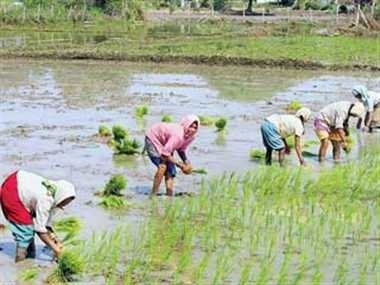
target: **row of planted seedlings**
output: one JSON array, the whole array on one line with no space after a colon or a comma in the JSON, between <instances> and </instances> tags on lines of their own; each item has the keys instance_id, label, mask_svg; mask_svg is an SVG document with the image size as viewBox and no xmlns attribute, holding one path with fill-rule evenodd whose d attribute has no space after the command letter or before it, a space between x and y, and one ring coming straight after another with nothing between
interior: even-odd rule
<instances>
[{"instance_id":1,"label":"row of planted seedlings","mask_svg":"<svg viewBox=\"0 0 380 285\"><path fill-rule=\"evenodd\" d=\"M235 284L266 284L270 283L285 284L344 284L348 283L361 284L378 283L380 279L379 223L380 219L380 182L378 176L380 169L380 157L375 155L378 149L362 154L361 160L325 170L316 177L307 168L287 169L276 167L263 167L243 175L228 174L202 183L199 195L180 199L152 200L139 227L120 226L117 230L100 235L95 233L90 240L72 246L73 251L78 253L84 264L82 276L100 276L111 284L122 282L126 284L151 283L220 284L229 282Z\"/></svg>"}]
</instances>

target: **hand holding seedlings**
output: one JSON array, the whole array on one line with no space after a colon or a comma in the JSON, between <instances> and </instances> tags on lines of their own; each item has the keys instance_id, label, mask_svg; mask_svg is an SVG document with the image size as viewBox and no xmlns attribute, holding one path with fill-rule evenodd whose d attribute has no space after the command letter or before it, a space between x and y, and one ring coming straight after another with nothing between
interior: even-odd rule
<instances>
[{"instance_id":1,"label":"hand holding seedlings","mask_svg":"<svg viewBox=\"0 0 380 285\"><path fill-rule=\"evenodd\" d=\"M64 180L53 181L27 171L20 170L13 173L7 177L2 185L2 194L0 197L0 202L2 206L5 218L10 221L12 226L10 228L16 238L16 262L22 261L28 257L35 257L35 249L34 236L35 232L45 244L54 251L56 257L62 252L63 248L62 244L50 236L48 228L51 221L54 220L57 211L61 210L73 200L76 196L74 185Z\"/></svg>"},{"instance_id":2,"label":"hand holding seedlings","mask_svg":"<svg viewBox=\"0 0 380 285\"><path fill-rule=\"evenodd\" d=\"M188 175L192 173L192 168L191 164L187 163L183 164L182 163L181 169L184 174Z\"/></svg>"}]
</instances>

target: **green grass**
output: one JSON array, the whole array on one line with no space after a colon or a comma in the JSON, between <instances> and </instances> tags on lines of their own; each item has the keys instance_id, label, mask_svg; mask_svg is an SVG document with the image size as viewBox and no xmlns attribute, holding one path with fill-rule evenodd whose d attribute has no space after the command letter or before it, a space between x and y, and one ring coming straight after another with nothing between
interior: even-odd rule
<instances>
[{"instance_id":1,"label":"green grass","mask_svg":"<svg viewBox=\"0 0 380 285\"><path fill-rule=\"evenodd\" d=\"M85 260L84 273L89 274L101 274L109 283L134 284L156 284L164 281L173 284L220 284L224 283L243 284L300 284L375 283L380 269L380 252L375 250L378 233L380 186L378 175L380 168L380 158L377 149L361 152L361 159L322 170L318 175L308 169L300 168L261 167L245 174L228 174L203 181L197 194L191 198L152 200L148 204L149 210L138 228L119 227L114 231L95 235L77 248Z\"/></svg>"},{"instance_id":2,"label":"green grass","mask_svg":"<svg viewBox=\"0 0 380 285\"><path fill-rule=\"evenodd\" d=\"M343 35L327 37L310 34L290 34L286 36L271 34L260 36L236 33L223 35L216 34L208 36L192 34L189 41L187 35L180 34L169 38L155 37L149 34L142 38L135 38L135 36L111 38L99 43L88 42L78 43L67 41L50 41L34 42L18 48L4 48L0 50L0 57L15 56L65 58L124 59L129 60L149 61L153 59L157 61L174 61L200 63L205 62L211 63L246 64L265 64L271 66L292 66L300 68L313 68L333 66L337 68L354 68L354 65L368 65L376 67L380 67L380 37L355 36Z\"/></svg>"}]
</instances>

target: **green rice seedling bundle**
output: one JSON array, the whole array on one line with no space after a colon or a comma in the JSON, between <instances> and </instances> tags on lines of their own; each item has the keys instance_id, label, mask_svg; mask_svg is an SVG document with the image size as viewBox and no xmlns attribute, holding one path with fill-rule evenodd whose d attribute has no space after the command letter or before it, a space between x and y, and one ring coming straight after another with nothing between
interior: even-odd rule
<instances>
[{"instance_id":1,"label":"green rice seedling bundle","mask_svg":"<svg viewBox=\"0 0 380 285\"><path fill-rule=\"evenodd\" d=\"M146 115L148 114L148 107L145 105L140 105L142 106L137 106L135 110L135 116L138 118L142 118Z\"/></svg>"},{"instance_id":2,"label":"green rice seedling bundle","mask_svg":"<svg viewBox=\"0 0 380 285\"><path fill-rule=\"evenodd\" d=\"M122 196L121 191L125 189L127 185L127 182L124 176L120 174L116 174L118 175L113 175L106 184L104 189L103 194L105 196L112 196L110 195L118 196Z\"/></svg>"},{"instance_id":3,"label":"green rice seedling bundle","mask_svg":"<svg viewBox=\"0 0 380 285\"><path fill-rule=\"evenodd\" d=\"M65 245L69 244L73 244L77 242L75 239L77 235L80 231L82 227L82 224L78 218L74 217L66 217L54 223L53 227L54 229L57 233L64 233L66 234L62 241Z\"/></svg>"},{"instance_id":4,"label":"green rice seedling bundle","mask_svg":"<svg viewBox=\"0 0 380 285\"><path fill-rule=\"evenodd\" d=\"M21 276L22 281L32 281L36 279L39 273L39 269L35 267L34 268L24 269L26 270L22 271Z\"/></svg>"},{"instance_id":5,"label":"green rice seedling bundle","mask_svg":"<svg viewBox=\"0 0 380 285\"><path fill-rule=\"evenodd\" d=\"M141 144L138 140L134 139L124 139L119 142L120 143L115 144L116 153L119 154L133 155L141 153L140 152Z\"/></svg>"},{"instance_id":6,"label":"green rice seedling bundle","mask_svg":"<svg viewBox=\"0 0 380 285\"><path fill-rule=\"evenodd\" d=\"M206 169L202 168L196 168L198 169L194 169L193 168L192 173L198 174L205 175L208 173Z\"/></svg>"},{"instance_id":7,"label":"green rice seedling bundle","mask_svg":"<svg viewBox=\"0 0 380 285\"><path fill-rule=\"evenodd\" d=\"M253 161L259 161L265 159L265 150L257 149L253 148L252 150L251 148L249 155L250 155L250 159Z\"/></svg>"},{"instance_id":8,"label":"green rice seedling bundle","mask_svg":"<svg viewBox=\"0 0 380 285\"><path fill-rule=\"evenodd\" d=\"M56 270L54 274L61 281L65 282L69 282L74 281L75 277L79 276L84 273L85 264L85 260L78 252L67 250L62 253L62 255L58 257L58 262Z\"/></svg>"},{"instance_id":9,"label":"green rice seedling bundle","mask_svg":"<svg viewBox=\"0 0 380 285\"><path fill-rule=\"evenodd\" d=\"M296 112L303 107L302 103L296 100L295 100L291 102L287 105L286 110L290 112Z\"/></svg>"},{"instance_id":10,"label":"green rice seedling bundle","mask_svg":"<svg viewBox=\"0 0 380 285\"><path fill-rule=\"evenodd\" d=\"M117 142L119 143L120 142L128 137L128 133L126 129L122 126L118 125L114 125L112 128L113 139Z\"/></svg>"},{"instance_id":11,"label":"green rice seedling bundle","mask_svg":"<svg viewBox=\"0 0 380 285\"><path fill-rule=\"evenodd\" d=\"M118 210L123 208L127 205L126 204L125 200L121 197L120 197L112 195L110 196L105 196L100 203L104 208L111 210Z\"/></svg>"},{"instance_id":12,"label":"green rice seedling bundle","mask_svg":"<svg viewBox=\"0 0 380 285\"><path fill-rule=\"evenodd\" d=\"M164 122L168 123L173 122L173 117L170 115L164 115L161 119L162 122Z\"/></svg>"},{"instance_id":13,"label":"green rice seedling bundle","mask_svg":"<svg viewBox=\"0 0 380 285\"><path fill-rule=\"evenodd\" d=\"M98 132L99 136L104 137L108 137L112 136L112 132L111 129L104 125L100 125L98 129Z\"/></svg>"},{"instance_id":14,"label":"green rice seedling bundle","mask_svg":"<svg viewBox=\"0 0 380 285\"><path fill-rule=\"evenodd\" d=\"M224 130L227 124L227 119L223 118L219 118L215 123L215 127L216 127L218 132L220 132Z\"/></svg>"},{"instance_id":15,"label":"green rice seedling bundle","mask_svg":"<svg viewBox=\"0 0 380 285\"><path fill-rule=\"evenodd\" d=\"M205 126L209 126L213 125L216 121L216 118L211 116L198 116L200 120L200 125Z\"/></svg>"}]
</instances>

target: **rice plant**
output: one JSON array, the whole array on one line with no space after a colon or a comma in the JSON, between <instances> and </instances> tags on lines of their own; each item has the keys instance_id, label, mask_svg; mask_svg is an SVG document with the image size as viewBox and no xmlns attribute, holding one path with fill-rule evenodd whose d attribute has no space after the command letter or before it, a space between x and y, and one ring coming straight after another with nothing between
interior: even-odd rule
<instances>
[{"instance_id":1,"label":"rice plant","mask_svg":"<svg viewBox=\"0 0 380 285\"><path fill-rule=\"evenodd\" d=\"M215 121L215 127L216 127L218 132L220 132L224 130L227 124L227 119L223 118L219 118L219 119Z\"/></svg>"},{"instance_id":2,"label":"rice plant","mask_svg":"<svg viewBox=\"0 0 380 285\"><path fill-rule=\"evenodd\" d=\"M106 196L112 196L110 195L118 196L122 196L121 191L125 189L127 185L127 182L124 176L120 174L116 175L113 175L106 184L104 188L103 195Z\"/></svg>"},{"instance_id":3,"label":"rice plant","mask_svg":"<svg viewBox=\"0 0 380 285\"><path fill-rule=\"evenodd\" d=\"M122 126L118 125L114 125L112 128L113 139L118 143L119 143L123 140L125 140L128 136L128 131Z\"/></svg>"},{"instance_id":4,"label":"rice plant","mask_svg":"<svg viewBox=\"0 0 380 285\"><path fill-rule=\"evenodd\" d=\"M148 110L149 111L147 106L145 105L140 105L142 106L137 106L135 109L135 115L136 117L141 119L142 118L148 114Z\"/></svg>"},{"instance_id":5,"label":"rice plant","mask_svg":"<svg viewBox=\"0 0 380 285\"><path fill-rule=\"evenodd\" d=\"M142 145L138 140L134 139L124 139L117 143L115 145L116 154L120 154L131 155L139 154L141 152L140 149Z\"/></svg>"},{"instance_id":6,"label":"rice plant","mask_svg":"<svg viewBox=\"0 0 380 285\"><path fill-rule=\"evenodd\" d=\"M100 125L98 129L98 132L99 136L104 137L110 137L112 136L112 132L111 129L104 125Z\"/></svg>"},{"instance_id":7,"label":"rice plant","mask_svg":"<svg viewBox=\"0 0 380 285\"><path fill-rule=\"evenodd\" d=\"M215 117L209 116L205 116L199 115L201 116L198 116L200 120L200 125L205 126L210 126L214 124L215 124L215 123L217 119Z\"/></svg>"},{"instance_id":8,"label":"rice plant","mask_svg":"<svg viewBox=\"0 0 380 285\"><path fill-rule=\"evenodd\" d=\"M66 250L62 254L58 259L57 263L57 267L54 273L50 277L50 279L59 281L64 282L72 282L84 272L85 262L84 258L79 253L74 251Z\"/></svg>"},{"instance_id":9,"label":"rice plant","mask_svg":"<svg viewBox=\"0 0 380 285\"><path fill-rule=\"evenodd\" d=\"M173 117L170 115L164 115L161 119L162 122L164 122L168 123L173 122Z\"/></svg>"},{"instance_id":10,"label":"rice plant","mask_svg":"<svg viewBox=\"0 0 380 285\"><path fill-rule=\"evenodd\" d=\"M265 159L265 152L266 154L265 150L259 149L251 149L249 155L251 160L254 161L263 161L261 160Z\"/></svg>"},{"instance_id":11,"label":"rice plant","mask_svg":"<svg viewBox=\"0 0 380 285\"><path fill-rule=\"evenodd\" d=\"M295 112L302 108L303 107L302 103L296 100L292 101L287 105L286 110L290 112Z\"/></svg>"},{"instance_id":12,"label":"rice plant","mask_svg":"<svg viewBox=\"0 0 380 285\"><path fill-rule=\"evenodd\" d=\"M113 196L107 196L103 197L100 203L104 208L112 210L119 210L125 207L126 205L126 201L121 197Z\"/></svg>"},{"instance_id":13,"label":"rice plant","mask_svg":"<svg viewBox=\"0 0 380 285\"><path fill-rule=\"evenodd\" d=\"M67 234L63 237L62 241L65 245L74 244L78 242L76 238L82 227L82 224L78 218L74 217L67 217L62 219L55 222L53 226L54 230L58 233L62 233Z\"/></svg>"},{"instance_id":14,"label":"rice plant","mask_svg":"<svg viewBox=\"0 0 380 285\"><path fill-rule=\"evenodd\" d=\"M38 268L34 267L32 268L26 269L21 272L21 280L27 282L29 282L35 280L37 278L40 271Z\"/></svg>"}]
</instances>

